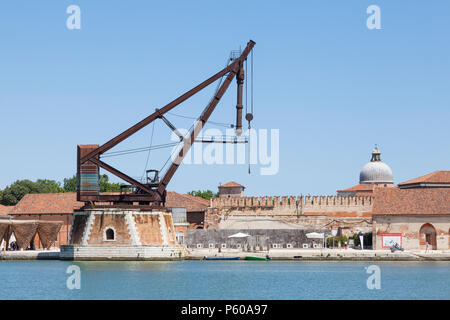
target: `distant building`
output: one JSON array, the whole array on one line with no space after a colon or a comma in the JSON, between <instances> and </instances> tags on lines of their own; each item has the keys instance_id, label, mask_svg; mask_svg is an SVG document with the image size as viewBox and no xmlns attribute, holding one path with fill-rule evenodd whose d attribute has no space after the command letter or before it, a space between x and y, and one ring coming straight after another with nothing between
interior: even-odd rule
<instances>
[{"instance_id":1,"label":"distant building","mask_svg":"<svg viewBox=\"0 0 450 320\"><path fill-rule=\"evenodd\" d=\"M376 147L372 152L372 156L370 162L365 165L362 169L360 173L359 180L359 184L355 186L345 189L341 190L337 190L337 196L371 196L376 188L382 187L395 188L392 171L388 165L381 161L381 151Z\"/></svg>"},{"instance_id":2,"label":"distant building","mask_svg":"<svg viewBox=\"0 0 450 320\"><path fill-rule=\"evenodd\" d=\"M175 229L177 233L177 238L182 237L181 233L186 233L187 228L199 229L203 229L205 214L205 209L210 205L210 201L199 197L186 194L182 194L172 191L168 191L166 199L166 208L173 208L173 221ZM182 210L179 209L184 209L184 219Z\"/></svg>"},{"instance_id":3,"label":"distant building","mask_svg":"<svg viewBox=\"0 0 450 320\"><path fill-rule=\"evenodd\" d=\"M397 189L377 189L374 194L375 198L373 209L373 238L374 248L379 249L387 248L395 242L407 249L427 249L427 242L429 250L450 250L450 172L441 170L399 184Z\"/></svg>"},{"instance_id":4,"label":"distant building","mask_svg":"<svg viewBox=\"0 0 450 320\"><path fill-rule=\"evenodd\" d=\"M8 207L0 206L0 217L9 215L16 220L60 221L63 223L56 240L55 246L67 245L69 240L74 211L81 208L85 203L76 201L76 193L50 193L46 194L26 194L16 206ZM204 214L205 209L209 206L209 201L202 198L179 193L172 191L167 191L166 208L176 208L176 222L174 219L174 226L177 238L184 237L187 227L198 228L203 228ZM34 242L35 248L42 248L42 243L37 235Z\"/></svg>"},{"instance_id":5,"label":"distant building","mask_svg":"<svg viewBox=\"0 0 450 320\"><path fill-rule=\"evenodd\" d=\"M218 187L219 191L219 198L229 198L240 197L244 197L244 191L245 187L233 181L223 184Z\"/></svg>"},{"instance_id":6,"label":"distant building","mask_svg":"<svg viewBox=\"0 0 450 320\"><path fill-rule=\"evenodd\" d=\"M55 245L59 247L68 243L74 209L80 208L85 203L77 202L75 193L50 193L46 194L26 194L11 211L10 215L16 220L30 220L57 221L62 221L62 226L59 231ZM34 244L35 248L42 248L41 242L38 236L35 237Z\"/></svg>"}]
</instances>

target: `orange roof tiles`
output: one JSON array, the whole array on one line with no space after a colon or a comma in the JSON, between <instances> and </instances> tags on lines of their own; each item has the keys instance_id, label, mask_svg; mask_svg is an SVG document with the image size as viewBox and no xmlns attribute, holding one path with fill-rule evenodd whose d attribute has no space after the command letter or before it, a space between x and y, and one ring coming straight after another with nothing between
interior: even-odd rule
<instances>
[{"instance_id":1,"label":"orange roof tiles","mask_svg":"<svg viewBox=\"0 0 450 320\"><path fill-rule=\"evenodd\" d=\"M26 194L12 210L12 214L72 214L74 210L80 208L85 203L76 201L76 193L44 193L42 194Z\"/></svg>"},{"instance_id":2,"label":"orange roof tiles","mask_svg":"<svg viewBox=\"0 0 450 320\"><path fill-rule=\"evenodd\" d=\"M426 175L413 179L398 184L401 188L401 186L426 184L450 184L450 170L438 170Z\"/></svg>"},{"instance_id":3,"label":"orange roof tiles","mask_svg":"<svg viewBox=\"0 0 450 320\"><path fill-rule=\"evenodd\" d=\"M374 215L404 214L417 215L425 214L432 215L450 215L450 188L405 189L387 188L376 188L374 195L375 197L372 211Z\"/></svg>"},{"instance_id":4,"label":"orange roof tiles","mask_svg":"<svg viewBox=\"0 0 450 320\"><path fill-rule=\"evenodd\" d=\"M85 203L76 201L76 193L49 193L45 194L26 194L17 205L11 209L11 214L72 214L74 210L82 207ZM166 207L173 207L186 208L187 212L193 212L204 211L209 205L209 200L185 194L180 194L173 191L167 191ZM5 209L0 208L0 215Z\"/></svg>"},{"instance_id":5,"label":"orange roof tiles","mask_svg":"<svg viewBox=\"0 0 450 320\"><path fill-rule=\"evenodd\" d=\"M8 216L11 212L11 210L15 207L13 206L5 206L0 204L0 216Z\"/></svg>"},{"instance_id":6,"label":"orange roof tiles","mask_svg":"<svg viewBox=\"0 0 450 320\"><path fill-rule=\"evenodd\" d=\"M225 188L240 187L245 188L245 187L233 181L231 181L229 182L219 186L219 188Z\"/></svg>"},{"instance_id":7,"label":"orange roof tiles","mask_svg":"<svg viewBox=\"0 0 450 320\"><path fill-rule=\"evenodd\" d=\"M376 185L374 184L369 184L365 183L367 184L359 184L355 186L346 189L340 190L337 191L373 191Z\"/></svg>"},{"instance_id":8,"label":"orange roof tiles","mask_svg":"<svg viewBox=\"0 0 450 320\"><path fill-rule=\"evenodd\" d=\"M210 201L205 199L187 194L180 194L176 192L172 191L168 191L166 198L166 207L173 208L177 207L182 208L186 208L186 212L198 212L203 211L210 205Z\"/></svg>"}]
</instances>

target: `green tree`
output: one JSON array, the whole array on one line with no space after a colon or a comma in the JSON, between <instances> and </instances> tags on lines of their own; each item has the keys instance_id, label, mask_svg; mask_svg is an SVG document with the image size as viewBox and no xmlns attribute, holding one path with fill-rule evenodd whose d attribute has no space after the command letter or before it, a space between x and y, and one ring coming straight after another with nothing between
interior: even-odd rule
<instances>
[{"instance_id":1,"label":"green tree","mask_svg":"<svg viewBox=\"0 0 450 320\"><path fill-rule=\"evenodd\" d=\"M75 174L73 177L64 179L62 184L54 180L44 179L39 179L34 182L30 180L18 180L9 186L7 186L2 192L0 189L0 204L7 205L16 205L26 194L47 193L76 192L77 186L77 179ZM109 183L109 177L105 174L99 176L100 192L119 192L122 184L118 183Z\"/></svg>"},{"instance_id":2,"label":"green tree","mask_svg":"<svg viewBox=\"0 0 450 320\"><path fill-rule=\"evenodd\" d=\"M29 193L44 193L61 192L62 190L59 183L53 180L40 179L35 182L25 179L27 180L18 180L9 186L6 187L3 191L1 200L1 204L6 205L14 205L18 203L23 197L25 195Z\"/></svg>"},{"instance_id":3,"label":"green tree","mask_svg":"<svg viewBox=\"0 0 450 320\"><path fill-rule=\"evenodd\" d=\"M61 183L54 180L42 179L38 179L36 182L40 191L39 193L59 193L64 192L64 190L61 186Z\"/></svg>"},{"instance_id":4,"label":"green tree","mask_svg":"<svg viewBox=\"0 0 450 320\"><path fill-rule=\"evenodd\" d=\"M218 197L218 193L214 193L214 192L208 189L209 190L200 191L202 190L192 191L188 192L189 195L200 197L207 200L210 200L211 198Z\"/></svg>"},{"instance_id":5,"label":"green tree","mask_svg":"<svg viewBox=\"0 0 450 320\"><path fill-rule=\"evenodd\" d=\"M63 186L64 192L76 192L77 190L77 178L75 174L72 178L64 178L63 182Z\"/></svg>"},{"instance_id":6,"label":"green tree","mask_svg":"<svg viewBox=\"0 0 450 320\"><path fill-rule=\"evenodd\" d=\"M124 184L119 183L110 183L109 181L109 177L105 174L103 174L99 176L100 190L100 192L120 192L121 186L122 185Z\"/></svg>"}]
</instances>

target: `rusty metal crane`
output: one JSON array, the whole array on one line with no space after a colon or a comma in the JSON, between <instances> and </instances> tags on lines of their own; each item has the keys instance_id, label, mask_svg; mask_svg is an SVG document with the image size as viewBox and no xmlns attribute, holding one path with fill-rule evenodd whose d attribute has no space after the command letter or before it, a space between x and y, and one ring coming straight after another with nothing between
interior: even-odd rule
<instances>
[{"instance_id":1,"label":"rusty metal crane","mask_svg":"<svg viewBox=\"0 0 450 320\"><path fill-rule=\"evenodd\" d=\"M223 69L211 77L166 105L107 142L102 145L78 145L77 152L77 201L85 202L88 207L112 206L117 207L136 206L144 208L164 205L166 197L166 188L192 145L196 140L197 136L208 120L212 113L234 78L236 76L237 88L236 121L235 129L238 136L242 134L243 86L245 74L244 63L255 45L254 41L250 40L243 51L231 58L231 62ZM178 135L183 145L177 156L161 179L157 170L147 170L155 175L143 183L136 180L101 160L101 155L157 119L162 119L168 127ZM217 80L227 76L203 111L187 137L180 135L177 130L163 115L168 112ZM123 192L116 194L100 194L99 185L99 168L106 170L130 184L134 192ZM245 118L250 121L253 117L249 112ZM104 203L111 203L105 206Z\"/></svg>"}]
</instances>

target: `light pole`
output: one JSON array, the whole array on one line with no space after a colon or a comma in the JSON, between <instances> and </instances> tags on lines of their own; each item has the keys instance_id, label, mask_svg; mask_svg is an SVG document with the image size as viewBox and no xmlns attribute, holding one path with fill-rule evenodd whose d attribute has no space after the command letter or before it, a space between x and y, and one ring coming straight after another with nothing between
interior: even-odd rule
<instances>
[{"instance_id":1,"label":"light pole","mask_svg":"<svg viewBox=\"0 0 450 320\"><path fill-rule=\"evenodd\" d=\"M332 239L332 247L334 250L334 238L337 234L338 233L338 229L334 228L331 229Z\"/></svg>"}]
</instances>

